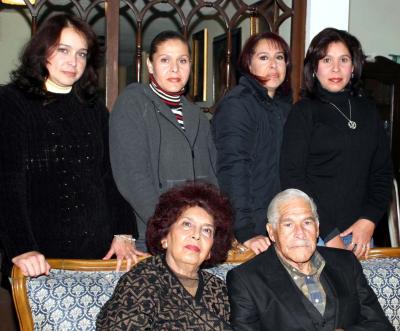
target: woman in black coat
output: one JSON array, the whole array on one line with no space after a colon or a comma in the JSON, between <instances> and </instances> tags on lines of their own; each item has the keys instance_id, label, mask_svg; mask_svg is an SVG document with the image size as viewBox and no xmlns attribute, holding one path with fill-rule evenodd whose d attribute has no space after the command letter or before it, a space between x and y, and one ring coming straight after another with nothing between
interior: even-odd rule
<instances>
[{"instance_id":1,"label":"woman in black coat","mask_svg":"<svg viewBox=\"0 0 400 331\"><path fill-rule=\"evenodd\" d=\"M381 218L387 208L391 194L392 170L388 141L375 106L362 95L359 85L364 57L360 42L347 32L327 27L312 40L304 62L304 86L305 98L295 105L285 127L282 150L281 169L281 179L283 188L297 188L312 196L317 205L320 218L320 235L327 246L352 249L357 256L368 256L370 243L376 224Z\"/></svg>"},{"instance_id":2,"label":"woman in black coat","mask_svg":"<svg viewBox=\"0 0 400 331\"><path fill-rule=\"evenodd\" d=\"M229 197L235 212L234 231L237 239L257 254L267 249L270 243L266 235L266 210L271 199L280 191L279 170L279 162L283 127L290 108L290 57L289 48L285 41L279 36L269 32L253 35L247 41L239 58L239 67L243 75L240 79L239 84L224 97L217 106L217 110L212 122L213 131L217 152L217 176L220 187Z\"/></svg>"}]
</instances>

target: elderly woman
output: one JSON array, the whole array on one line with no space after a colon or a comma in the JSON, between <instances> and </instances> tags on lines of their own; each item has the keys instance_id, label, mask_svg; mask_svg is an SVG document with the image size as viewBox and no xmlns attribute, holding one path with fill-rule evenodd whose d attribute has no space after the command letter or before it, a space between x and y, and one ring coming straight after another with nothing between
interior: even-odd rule
<instances>
[{"instance_id":1,"label":"elderly woman","mask_svg":"<svg viewBox=\"0 0 400 331\"><path fill-rule=\"evenodd\" d=\"M133 258L132 234L135 226L133 213L118 191L112 178L108 145L108 111L96 97L97 89L97 69L100 64L100 52L95 33L87 23L76 17L62 14L53 16L43 22L22 53L20 66L11 74L11 83L0 89L0 240L5 250L6 273L13 264L21 268L25 275L34 277L49 272L47 257L68 258L110 258L115 253L119 261L127 257L129 265Z\"/></svg>"},{"instance_id":2,"label":"elderly woman","mask_svg":"<svg viewBox=\"0 0 400 331\"><path fill-rule=\"evenodd\" d=\"M269 31L251 36L247 41L244 46L239 59L239 68L243 75L238 84L219 102L213 121L213 131L217 153L217 177L221 190L229 196L235 212L234 230L237 239L257 254L267 249L270 243L266 235L266 217L267 207L272 198L280 191L279 170L279 162L284 123L291 108L290 85L290 54L288 44L279 36Z\"/></svg>"},{"instance_id":3,"label":"elderly woman","mask_svg":"<svg viewBox=\"0 0 400 331\"><path fill-rule=\"evenodd\" d=\"M285 126L281 162L281 179L283 188L298 188L312 196L319 209L320 219L320 235L327 246L352 250L359 257L368 255L371 239L376 225L387 209L391 194L392 167L388 141L376 107L363 94L360 84L364 55L359 41L348 32L331 28L327 28L317 34L311 42L304 61L304 87L305 97L295 105Z\"/></svg>"},{"instance_id":4,"label":"elderly woman","mask_svg":"<svg viewBox=\"0 0 400 331\"><path fill-rule=\"evenodd\" d=\"M149 221L146 237L149 250L154 256L139 263L134 269L122 276L111 298L102 309L97 319L97 330L231 330L228 323L230 312L225 284L222 280L201 269L204 265L209 265L224 261L231 244L232 237L231 226L231 209L228 200L220 194L216 188L210 184L198 183L189 183L173 188L162 195L153 216Z\"/></svg>"}]
</instances>

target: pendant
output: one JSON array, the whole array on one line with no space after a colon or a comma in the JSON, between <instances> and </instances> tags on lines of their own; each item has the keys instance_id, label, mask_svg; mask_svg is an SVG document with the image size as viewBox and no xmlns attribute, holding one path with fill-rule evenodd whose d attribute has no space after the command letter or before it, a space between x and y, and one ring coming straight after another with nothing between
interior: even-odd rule
<instances>
[{"instance_id":1,"label":"pendant","mask_svg":"<svg viewBox=\"0 0 400 331\"><path fill-rule=\"evenodd\" d=\"M353 121L349 120L348 123L349 128L352 129L356 129L357 126L355 121Z\"/></svg>"}]
</instances>

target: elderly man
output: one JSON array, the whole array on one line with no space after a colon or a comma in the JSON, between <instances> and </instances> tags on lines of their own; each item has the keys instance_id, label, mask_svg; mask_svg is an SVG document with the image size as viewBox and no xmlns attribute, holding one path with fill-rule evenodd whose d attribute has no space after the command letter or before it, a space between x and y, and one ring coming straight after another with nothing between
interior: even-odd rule
<instances>
[{"instance_id":1,"label":"elderly man","mask_svg":"<svg viewBox=\"0 0 400 331\"><path fill-rule=\"evenodd\" d=\"M288 189L275 196L268 209L268 218L267 231L274 245L253 259L230 271L227 276L227 281L231 310L231 324L235 330L289 331L338 330L368 330L375 331L394 330L384 314L374 293L367 283L360 264L350 251L316 246L319 230L318 216L314 202L304 192L294 189Z\"/></svg>"}]
</instances>

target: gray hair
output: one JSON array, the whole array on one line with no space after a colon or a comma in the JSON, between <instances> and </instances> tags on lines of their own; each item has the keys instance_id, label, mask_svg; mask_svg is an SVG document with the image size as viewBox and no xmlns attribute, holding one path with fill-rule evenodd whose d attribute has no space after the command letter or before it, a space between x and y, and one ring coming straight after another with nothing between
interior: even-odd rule
<instances>
[{"instance_id":1,"label":"gray hair","mask_svg":"<svg viewBox=\"0 0 400 331\"><path fill-rule=\"evenodd\" d=\"M317 223L319 223L319 219L316 206L314 202L307 194L300 190L296 189L286 189L275 196L270 203L268 208L267 215L267 220L275 229L280 217L279 208L282 203L295 198L300 198L304 200L310 204L311 210L315 219Z\"/></svg>"}]
</instances>

